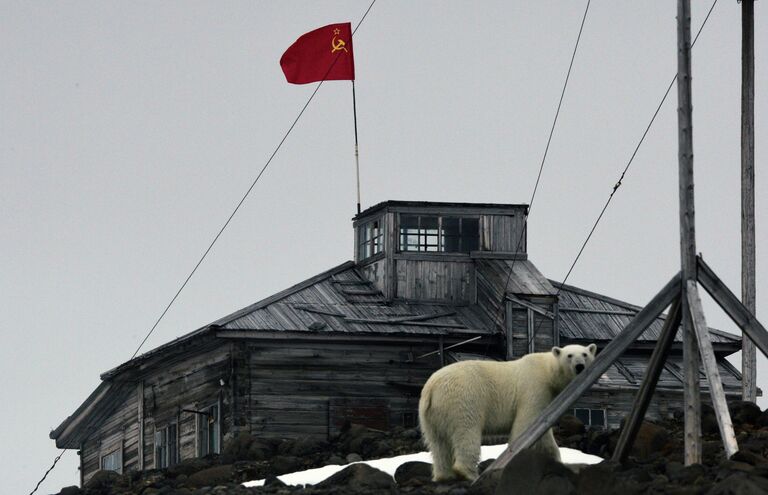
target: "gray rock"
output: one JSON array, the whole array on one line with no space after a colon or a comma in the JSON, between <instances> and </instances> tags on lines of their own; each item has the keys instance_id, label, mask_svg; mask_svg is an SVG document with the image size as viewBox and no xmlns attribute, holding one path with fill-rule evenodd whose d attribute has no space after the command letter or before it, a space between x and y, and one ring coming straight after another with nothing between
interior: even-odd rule
<instances>
[{"instance_id":1,"label":"gray rock","mask_svg":"<svg viewBox=\"0 0 768 495\"><path fill-rule=\"evenodd\" d=\"M198 487L215 486L224 483L230 482L233 476L233 470L232 465L221 465L219 466L214 466L190 475L186 482L187 485L194 487Z\"/></svg>"},{"instance_id":2,"label":"gray rock","mask_svg":"<svg viewBox=\"0 0 768 495\"><path fill-rule=\"evenodd\" d=\"M359 463L349 466L323 481L314 486L317 488L325 488L345 486L350 490L361 492L367 490L380 490L384 489L391 490L395 490L395 481L391 476L366 464Z\"/></svg>"},{"instance_id":3,"label":"gray rock","mask_svg":"<svg viewBox=\"0 0 768 495\"><path fill-rule=\"evenodd\" d=\"M526 450L517 455L503 470L495 492L498 495L506 495L516 493L534 494L569 495L576 494L575 475L562 464L555 460L539 452L531 450Z\"/></svg>"},{"instance_id":4,"label":"gray rock","mask_svg":"<svg viewBox=\"0 0 768 495\"><path fill-rule=\"evenodd\" d=\"M290 456L279 455L272 458L272 470L274 475L279 475L294 472L298 470L302 467L302 460L296 457Z\"/></svg>"},{"instance_id":5,"label":"gray rock","mask_svg":"<svg viewBox=\"0 0 768 495\"><path fill-rule=\"evenodd\" d=\"M398 485L422 485L430 482L432 474L432 465L425 462L413 461L411 462L406 462L399 466L395 472L394 477Z\"/></svg>"},{"instance_id":6,"label":"gray rock","mask_svg":"<svg viewBox=\"0 0 768 495\"><path fill-rule=\"evenodd\" d=\"M355 453L352 453L346 456L346 462L349 463L359 462L363 460L363 459L359 454Z\"/></svg>"},{"instance_id":7,"label":"gray rock","mask_svg":"<svg viewBox=\"0 0 768 495\"><path fill-rule=\"evenodd\" d=\"M706 495L765 495L768 490L766 486L768 481L751 477L742 473L736 473L726 478L718 483L707 492Z\"/></svg>"},{"instance_id":8,"label":"gray rock","mask_svg":"<svg viewBox=\"0 0 768 495\"><path fill-rule=\"evenodd\" d=\"M70 486L62 488L58 495L81 495L82 492L78 486Z\"/></svg>"},{"instance_id":9,"label":"gray rock","mask_svg":"<svg viewBox=\"0 0 768 495\"><path fill-rule=\"evenodd\" d=\"M756 425L759 423L762 412L760 408L753 402L747 401L729 401L728 406L729 410L734 426L738 426L746 424L752 425Z\"/></svg>"}]
</instances>

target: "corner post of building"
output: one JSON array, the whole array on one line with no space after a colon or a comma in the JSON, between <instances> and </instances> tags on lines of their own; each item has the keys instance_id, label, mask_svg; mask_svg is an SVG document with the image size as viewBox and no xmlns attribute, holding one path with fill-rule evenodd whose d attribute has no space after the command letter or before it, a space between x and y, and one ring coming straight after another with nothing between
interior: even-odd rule
<instances>
[{"instance_id":1,"label":"corner post of building","mask_svg":"<svg viewBox=\"0 0 768 495\"><path fill-rule=\"evenodd\" d=\"M691 72L691 57L690 0L678 0L677 9L677 20L678 68L677 77L678 99L678 138L679 144L678 163L679 167L680 229L682 275L681 293L683 332L684 382L685 464L689 465L701 462L700 390L699 381L700 357L689 305L687 300L686 287L688 281L696 281L696 254L693 169Z\"/></svg>"}]
</instances>

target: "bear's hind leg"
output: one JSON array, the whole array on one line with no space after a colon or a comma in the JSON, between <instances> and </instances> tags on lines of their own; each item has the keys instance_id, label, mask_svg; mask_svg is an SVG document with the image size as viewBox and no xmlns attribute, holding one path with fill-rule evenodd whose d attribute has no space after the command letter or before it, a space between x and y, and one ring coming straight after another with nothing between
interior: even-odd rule
<instances>
[{"instance_id":1,"label":"bear's hind leg","mask_svg":"<svg viewBox=\"0 0 768 495\"><path fill-rule=\"evenodd\" d=\"M429 447L433 462L433 475L432 479L436 482L447 481L455 479L455 475L452 469L453 461L453 449L449 441L438 437L430 438Z\"/></svg>"},{"instance_id":2,"label":"bear's hind leg","mask_svg":"<svg viewBox=\"0 0 768 495\"><path fill-rule=\"evenodd\" d=\"M479 430L470 429L459 431L453 433L453 452L455 461L452 467L453 471L459 478L474 481L478 476L478 464L481 450L482 432Z\"/></svg>"}]
</instances>

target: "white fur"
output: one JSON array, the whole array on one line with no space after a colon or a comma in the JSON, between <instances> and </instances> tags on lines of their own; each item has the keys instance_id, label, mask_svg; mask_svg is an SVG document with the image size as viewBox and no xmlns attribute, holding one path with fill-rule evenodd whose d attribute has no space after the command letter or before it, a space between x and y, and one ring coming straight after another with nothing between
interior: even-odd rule
<instances>
[{"instance_id":1,"label":"white fur","mask_svg":"<svg viewBox=\"0 0 768 495\"><path fill-rule=\"evenodd\" d=\"M533 353L516 360L505 362L483 361L465 361L449 365L435 372L423 386L419 407L419 417L422 434L433 458L433 480L438 481L456 478L475 479L483 434L495 435L508 433L510 442L523 432L552 400L576 375L578 365L589 366L595 357L596 345L589 346L573 345L552 348L551 352ZM559 460L559 450L550 429L532 446Z\"/></svg>"}]
</instances>

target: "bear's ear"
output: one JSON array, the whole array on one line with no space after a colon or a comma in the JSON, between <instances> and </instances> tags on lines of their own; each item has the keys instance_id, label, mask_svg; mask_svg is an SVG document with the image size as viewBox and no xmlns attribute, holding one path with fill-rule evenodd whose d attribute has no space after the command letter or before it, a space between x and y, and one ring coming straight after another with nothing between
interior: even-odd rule
<instances>
[{"instance_id":1,"label":"bear's ear","mask_svg":"<svg viewBox=\"0 0 768 495\"><path fill-rule=\"evenodd\" d=\"M594 356L596 352L596 344L593 343L588 346L588 351Z\"/></svg>"},{"instance_id":2,"label":"bear's ear","mask_svg":"<svg viewBox=\"0 0 768 495\"><path fill-rule=\"evenodd\" d=\"M562 351L563 350L559 347L553 347L552 349L552 353L553 353L555 357L559 357Z\"/></svg>"}]
</instances>

